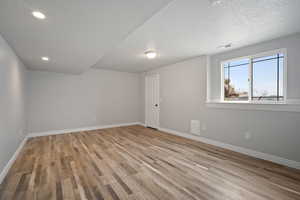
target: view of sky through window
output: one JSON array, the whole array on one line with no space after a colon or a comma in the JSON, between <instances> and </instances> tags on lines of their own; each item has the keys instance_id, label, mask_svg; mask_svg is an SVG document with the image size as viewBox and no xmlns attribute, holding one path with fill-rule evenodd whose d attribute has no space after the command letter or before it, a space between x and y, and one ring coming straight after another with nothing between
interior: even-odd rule
<instances>
[{"instance_id":1,"label":"view of sky through window","mask_svg":"<svg viewBox=\"0 0 300 200\"><path fill-rule=\"evenodd\" d=\"M249 60L250 59L244 59L240 60L229 62L224 65L224 79L225 83L224 87L225 93L225 99L234 101L235 100L244 100L244 101L248 100L249 90L248 78Z\"/></svg>"},{"instance_id":2,"label":"view of sky through window","mask_svg":"<svg viewBox=\"0 0 300 200\"><path fill-rule=\"evenodd\" d=\"M255 98L259 100L263 98L266 98L270 100L273 98L277 98L277 92L278 94L281 99L283 95L283 55L278 55L279 57L277 60L277 55L275 55L252 60L253 61L253 98Z\"/></svg>"},{"instance_id":3,"label":"view of sky through window","mask_svg":"<svg viewBox=\"0 0 300 200\"><path fill-rule=\"evenodd\" d=\"M252 100L283 100L283 82L284 60L284 54L275 54L275 55L256 58L254 59L242 59L228 62L223 64L224 72L224 100L237 101L246 101L249 99L250 91L252 89ZM249 77L250 64L252 61L252 77ZM252 79L252 85L248 78Z\"/></svg>"}]
</instances>

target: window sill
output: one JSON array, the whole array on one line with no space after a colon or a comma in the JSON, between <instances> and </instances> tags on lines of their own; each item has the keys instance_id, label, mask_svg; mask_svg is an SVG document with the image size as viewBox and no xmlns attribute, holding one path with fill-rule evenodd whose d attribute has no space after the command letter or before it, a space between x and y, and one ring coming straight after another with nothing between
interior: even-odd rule
<instances>
[{"instance_id":1,"label":"window sill","mask_svg":"<svg viewBox=\"0 0 300 200\"><path fill-rule=\"evenodd\" d=\"M300 100L297 99L293 100L289 100L286 102L245 102L215 101L207 101L205 105L209 108L233 109L248 110L252 110L271 111L275 111L296 112L300 112Z\"/></svg>"}]
</instances>

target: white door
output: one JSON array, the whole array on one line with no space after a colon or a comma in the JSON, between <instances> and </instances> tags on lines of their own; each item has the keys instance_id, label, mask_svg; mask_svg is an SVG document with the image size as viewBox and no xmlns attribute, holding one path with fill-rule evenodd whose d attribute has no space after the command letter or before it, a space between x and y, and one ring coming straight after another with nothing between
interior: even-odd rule
<instances>
[{"instance_id":1,"label":"white door","mask_svg":"<svg viewBox=\"0 0 300 200\"><path fill-rule=\"evenodd\" d=\"M145 98L145 103L146 109L145 107L146 113L145 119L146 123L146 126L149 127L155 128L159 128L159 81L159 75L157 74L153 75L146 76L145 84L145 88L146 96L145 94L146 100Z\"/></svg>"}]
</instances>

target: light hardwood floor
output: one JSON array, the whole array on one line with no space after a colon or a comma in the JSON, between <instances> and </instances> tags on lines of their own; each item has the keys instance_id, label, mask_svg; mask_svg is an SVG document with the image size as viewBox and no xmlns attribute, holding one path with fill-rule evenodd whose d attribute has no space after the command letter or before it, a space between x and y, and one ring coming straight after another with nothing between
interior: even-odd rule
<instances>
[{"instance_id":1,"label":"light hardwood floor","mask_svg":"<svg viewBox=\"0 0 300 200\"><path fill-rule=\"evenodd\" d=\"M116 200L120 199L143 200L152 199L175 200L204 199L212 200L247 199L251 200L274 199L283 200L300 199L300 171L275 164L209 145L138 126L125 127L33 138L28 141L0 188L0 200L16 199L29 200L48 200L111 199Z\"/></svg>"}]
</instances>

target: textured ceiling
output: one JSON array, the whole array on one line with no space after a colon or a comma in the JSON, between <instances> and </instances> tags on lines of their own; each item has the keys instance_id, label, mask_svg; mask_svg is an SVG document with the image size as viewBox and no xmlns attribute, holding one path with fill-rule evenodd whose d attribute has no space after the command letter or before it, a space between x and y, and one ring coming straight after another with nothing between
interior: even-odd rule
<instances>
[{"instance_id":1,"label":"textured ceiling","mask_svg":"<svg viewBox=\"0 0 300 200\"><path fill-rule=\"evenodd\" d=\"M94 67L97 68L105 68L125 71L140 72L166 65L190 58L205 54L214 54L225 50L218 47L232 42L232 48L226 49L228 50L276 38L294 33L300 31L300 14L299 10L300 6L300 0L223 0L218 4L213 4L213 0L178 0L172 2L166 7L141 26L111 52L104 55ZM159 55L157 59L149 60L145 59L144 50L152 49L157 51Z\"/></svg>"},{"instance_id":2,"label":"textured ceiling","mask_svg":"<svg viewBox=\"0 0 300 200\"><path fill-rule=\"evenodd\" d=\"M0 32L13 48L27 67L31 69L70 73L80 73L92 67L133 72L141 72L204 54L213 54L224 50L217 47L230 43L234 44L232 48L236 48L295 33L300 31L299 23L300 19L300 0L174 0L158 0L144 1L138 0L124 1L112 0L108 1L100 0L53 0L49 1L43 0L0 0ZM31 11L38 9L47 14L47 20L39 21L31 16ZM145 50L156 50L158 54L157 58L153 60L146 59L144 54ZM49 56L52 60L47 63L41 61L40 56Z\"/></svg>"}]
</instances>

